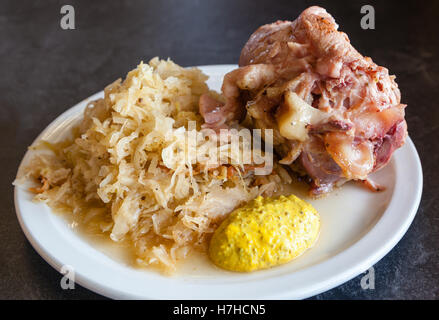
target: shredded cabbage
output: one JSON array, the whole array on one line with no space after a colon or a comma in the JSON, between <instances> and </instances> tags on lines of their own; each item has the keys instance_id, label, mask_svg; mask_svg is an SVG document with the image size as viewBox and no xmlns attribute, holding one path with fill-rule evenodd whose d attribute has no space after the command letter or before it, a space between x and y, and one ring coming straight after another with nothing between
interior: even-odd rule
<instances>
[{"instance_id":1,"label":"shredded cabbage","mask_svg":"<svg viewBox=\"0 0 439 320\"><path fill-rule=\"evenodd\" d=\"M280 182L291 179L285 170L275 165L274 172L258 180L243 163L238 153L231 150L229 142L222 142L199 127L202 119L198 111L198 102L200 95L209 91L205 82L208 78L199 70L182 68L169 60L165 61L154 58L148 64L140 63L137 68L129 72L125 80L118 80L106 87L104 98L90 103L85 110L83 119L75 130L75 138L59 143L39 142L30 148L34 152L30 163L15 183L21 186L23 181L33 180L37 187L31 189L36 195L34 200L44 202L53 209L66 211L80 218L81 223L93 226L97 232L104 233L116 242L126 240L132 244L138 263L142 265L156 265L166 271L175 271L177 261L185 258L192 248L205 248L207 239L222 219L235 208L263 193L269 195L275 191ZM199 159L200 155L219 150L231 152L221 153L220 163L214 164ZM199 137L195 146L187 143L189 134ZM189 121L197 121L197 127L189 130Z\"/></svg>"}]
</instances>

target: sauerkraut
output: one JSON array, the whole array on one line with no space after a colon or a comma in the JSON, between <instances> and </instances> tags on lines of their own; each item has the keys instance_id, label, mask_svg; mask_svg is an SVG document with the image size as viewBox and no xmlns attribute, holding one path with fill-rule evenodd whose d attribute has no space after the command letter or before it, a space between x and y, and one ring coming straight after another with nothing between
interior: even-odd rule
<instances>
[{"instance_id":1,"label":"sauerkraut","mask_svg":"<svg viewBox=\"0 0 439 320\"><path fill-rule=\"evenodd\" d=\"M60 143L40 141L30 147L31 159L14 183L23 187L29 180L35 184L29 190L36 194L33 200L43 202L56 211L65 211L75 216L76 220L107 236L115 242L127 240L132 246L139 265L155 265L168 272L175 270L178 261L185 258L192 249L205 249L208 238L225 216L238 206L262 194L272 195L282 182L290 183L290 177L285 170L276 165L267 176L254 176L254 166L242 163L242 154L247 152L244 142L238 153L230 149L230 141L220 141L216 135L201 128L202 120L198 111L198 101L201 94L208 93L220 99L219 95L210 91L206 84L207 76L195 68L182 68L169 60L165 61L154 58L148 64L140 63L137 68L129 72L125 80L118 80L106 87L104 98L90 103L85 109L83 118L73 131L73 137ZM199 155L219 150L224 151L219 158L219 162L212 164ZM196 145L188 143L189 134L197 136ZM190 121L196 121L196 128L190 128Z\"/></svg>"}]
</instances>

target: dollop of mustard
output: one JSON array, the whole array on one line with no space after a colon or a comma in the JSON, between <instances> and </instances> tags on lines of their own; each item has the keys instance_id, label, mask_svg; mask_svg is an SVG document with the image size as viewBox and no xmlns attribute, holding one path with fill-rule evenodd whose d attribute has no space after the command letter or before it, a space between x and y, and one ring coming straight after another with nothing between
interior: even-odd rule
<instances>
[{"instance_id":1,"label":"dollop of mustard","mask_svg":"<svg viewBox=\"0 0 439 320\"><path fill-rule=\"evenodd\" d=\"M248 272L268 268L288 262L300 255L313 245L318 237L320 226L320 218L318 212L308 203L292 195L287 197L267 198L259 197L232 212L222 223L214 233L209 246L209 258L218 266L229 271Z\"/></svg>"}]
</instances>

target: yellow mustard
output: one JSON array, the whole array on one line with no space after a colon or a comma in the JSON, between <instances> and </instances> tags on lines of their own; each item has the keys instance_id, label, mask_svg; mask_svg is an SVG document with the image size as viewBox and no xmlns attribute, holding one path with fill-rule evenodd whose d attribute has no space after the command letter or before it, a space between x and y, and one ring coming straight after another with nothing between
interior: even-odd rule
<instances>
[{"instance_id":1,"label":"yellow mustard","mask_svg":"<svg viewBox=\"0 0 439 320\"><path fill-rule=\"evenodd\" d=\"M209 253L210 258L217 266L231 271L248 272L268 268L285 263L299 256L314 244L318 237L320 226L320 218L318 212L308 203L292 195L287 197L267 198L259 197L244 206L233 211L225 221L216 230L210 242Z\"/></svg>"}]
</instances>

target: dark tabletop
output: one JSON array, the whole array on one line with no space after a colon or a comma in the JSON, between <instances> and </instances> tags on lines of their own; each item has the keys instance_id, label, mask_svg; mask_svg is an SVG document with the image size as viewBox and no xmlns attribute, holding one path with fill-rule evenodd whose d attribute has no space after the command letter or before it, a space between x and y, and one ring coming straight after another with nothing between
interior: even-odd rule
<instances>
[{"instance_id":1,"label":"dark tabletop","mask_svg":"<svg viewBox=\"0 0 439 320\"><path fill-rule=\"evenodd\" d=\"M154 56L169 57L182 66L237 63L240 51L249 36L258 26L280 19L294 20L303 9L317 3L324 7L331 13L359 51L395 74L402 93L402 102L409 105L406 110L409 133L420 155L424 174L424 189L421 204L416 217L408 232L393 250L375 265L375 290L363 290L360 284L363 274L336 288L314 297L318 299L437 299L439 295L439 196L439 107L438 103L439 87L439 1L283 1L267 0L237 1L158 1L7 1L1 0L0 7L0 165L2 171L0 183L0 299L99 299L103 297L76 285L76 290L62 290L60 286L61 275L49 266L34 250L21 231L15 214L12 183L19 163L27 147L46 126L66 109L94 93L135 67L140 60L147 61ZM60 26L60 7L65 4L73 4L76 16L76 30L62 30ZM371 4L375 7L376 30L363 30L360 26L361 6Z\"/></svg>"}]
</instances>

